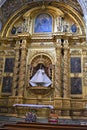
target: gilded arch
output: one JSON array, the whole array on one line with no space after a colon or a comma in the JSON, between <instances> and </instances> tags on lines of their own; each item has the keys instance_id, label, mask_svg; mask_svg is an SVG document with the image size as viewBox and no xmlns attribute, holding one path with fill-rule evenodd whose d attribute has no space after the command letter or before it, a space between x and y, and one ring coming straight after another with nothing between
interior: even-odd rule
<instances>
[{"instance_id":1,"label":"gilded arch","mask_svg":"<svg viewBox=\"0 0 87 130\"><path fill-rule=\"evenodd\" d=\"M15 23L16 22L20 20L22 18L23 20L23 14L24 16L27 11L33 12L31 11L35 10L34 11L36 10L31 8L31 4L30 3L30 7L26 5L21 9L19 9L16 13L15 12L11 18L10 17L3 29L2 32L1 36L4 37L2 36L6 37L9 36L9 32L10 32ZM56 8L54 9L57 13L57 9L59 9L64 12L65 15L69 15L69 17L71 17L78 25L78 26L82 27L79 29L84 28L81 30L83 35L84 33L85 35L85 26L83 21L79 13L74 10L73 8L68 5L66 7L66 4L64 4L58 3L58 4L55 2L54 1L53 6ZM38 6L38 11L37 8L35 13L39 13L37 12L39 11L43 12L43 9L39 7ZM48 11L50 9L51 11L53 7L52 6L53 5L49 6L45 7L47 8ZM34 7L36 7L36 5L34 2Z\"/></svg>"}]
</instances>

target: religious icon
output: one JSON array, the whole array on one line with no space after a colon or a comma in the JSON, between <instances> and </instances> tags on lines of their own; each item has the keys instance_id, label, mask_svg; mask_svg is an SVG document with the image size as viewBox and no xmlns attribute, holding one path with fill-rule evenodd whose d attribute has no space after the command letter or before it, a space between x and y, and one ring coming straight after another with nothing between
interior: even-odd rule
<instances>
[{"instance_id":1,"label":"religious icon","mask_svg":"<svg viewBox=\"0 0 87 130\"><path fill-rule=\"evenodd\" d=\"M50 78L46 75L45 70L43 68L39 68L41 69L38 69L34 76L33 76L29 82L32 86L42 86L46 87L50 86L52 82L51 82Z\"/></svg>"},{"instance_id":2,"label":"religious icon","mask_svg":"<svg viewBox=\"0 0 87 130\"><path fill-rule=\"evenodd\" d=\"M40 33L47 32L52 32L52 17L48 14L41 14L37 16L35 20L35 24L34 31L35 33L39 33L42 32Z\"/></svg>"},{"instance_id":3,"label":"religious icon","mask_svg":"<svg viewBox=\"0 0 87 130\"><path fill-rule=\"evenodd\" d=\"M71 94L82 94L82 82L81 78L71 78Z\"/></svg>"},{"instance_id":4,"label":"religious icon","mask_svg":"<svg viewBox=\"0 0 87 130\"><path fill-rule=\"evenodd\" d=\"M16 34L16 27L14 26L11 31L11 34Z\"/></svg>"},{"instance_id":5,"label":"religious icon","mask_svg":"<svg viewBox=\"0 0 87 130\"><path fill-rule=\"evenodd\" d=\"M75 32L76 34L77 28L76 24L72 24L71 29L71 30L74 34Z\"/></svg>"},{"instance_id":6,"label":"religious icon","mask_svg":"<svg viewBox=\"0 0 87 130\"><path fill-rule=\"evenodd\" d=\"M13 72L14 64L14 58L6 58L5 61L5 67L4 72Z\"/></svg>"},{"instance_id":7,"label":"religious icon","mask_svg":"<svg viewBox=\"0 0 87 130\"><path fill-rule=\"evenodd\" d=\"M7 77L3 77L2 92L5 93L11 93L12 83L13 78L9 76L5 76Z\"/></svg>"},{"instance_id":8,"label":"religious icon","mask_svg":"<svg viewBox=\"0 0 87 130\"><path fill-rule=\"evenodd\" d=\"M79 57L73 57L70 59L71 69L71 73L81 73L81 58Z\"/></svg>"}]
</instances>

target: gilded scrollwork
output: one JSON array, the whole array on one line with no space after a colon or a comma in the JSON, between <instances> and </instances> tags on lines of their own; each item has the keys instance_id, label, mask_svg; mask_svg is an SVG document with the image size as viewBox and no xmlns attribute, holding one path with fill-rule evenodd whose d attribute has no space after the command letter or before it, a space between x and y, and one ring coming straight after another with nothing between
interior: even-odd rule
<instances>
[{"instance_id":1,"label":"gilded scrollwork","mask_svg":"<svg viewBox=\"0 0 87 130\"><path fill-rule=\"evenodd\" d=\"M78 50L74 49L71 49L70 52L71 55L81 55L82 53L82 49L76 49Z\"/></svg>"}]
</instances>

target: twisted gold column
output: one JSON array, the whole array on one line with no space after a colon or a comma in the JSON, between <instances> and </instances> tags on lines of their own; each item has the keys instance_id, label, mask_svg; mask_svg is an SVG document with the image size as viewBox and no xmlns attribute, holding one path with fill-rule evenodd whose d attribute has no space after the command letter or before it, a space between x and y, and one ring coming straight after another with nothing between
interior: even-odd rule
<instances>
[{"instance_id":1,"label":"twisted gold column","mask_svg":"<svg viewBox=\"0 0 87 130\"><path fill-rule=\"evenodd\" d=\"M63 77L63 96L64 98L68 98L70 94L69 80L69 52L68 41L66 41L68 40L64 41L64 60L63 65L64 63Z\"/></svg>"},{"instance_id":2,"label":"twisted gold column","mask_svg":"<svg viewBox=\"0 0 87 130\"><path fill-rule=\"evenodd\" d=\"M26 44L26 40L22 40L21 47L21 57L20 62L19 75L19 85L18 92L18 96L23 97L24 93L25 82L26 72L26 57L27 53Z\"/></svg>"},{"instance_id":3,"label":"twisted gold column","mask_svg":"<svg viewBox=\"0 0 87 130\"><path fill-rule=\"evenodd\" d=\"M61 42L58 41L58 43L56 43L56 58L55 71L55 97L61 97L61 58L62 60L61 55Z\"/></svg>"},{"instance_id":4,"label":"twisted gold column","mask_svg":"<svg viewBox=\"0 0 87 130\"><path fill-rule=\"evenodd\" d=\"M19 63L20 65L19 61L20 57L19 52L20 54L19 50L20 52L20 41L18 41L16 42L15 51L15 62L14 67L13 80L13 85L12 92L12 96L16 96L17 94L18 84L19 70Z\"/></svg>"}]
</instances>

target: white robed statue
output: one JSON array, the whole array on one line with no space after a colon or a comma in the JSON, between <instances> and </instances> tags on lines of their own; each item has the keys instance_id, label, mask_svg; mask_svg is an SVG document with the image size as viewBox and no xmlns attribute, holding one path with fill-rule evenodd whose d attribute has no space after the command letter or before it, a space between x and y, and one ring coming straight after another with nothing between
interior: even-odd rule
<instances>
[{"instance_id":1,"label":"white robed statue","mask_svg":"<svg viewBox=\"0 0 87 130\"><path fill-rule=\"evenodd\" d=\"M46 74L44 70L45 69L41 69L37 70L37 71L33 77L32 77L30 81L29 81L32 86L42 86L49 87L47 86L51 85L51 83L52 83L50 79Z\"/></svg>"}]
</instances>

